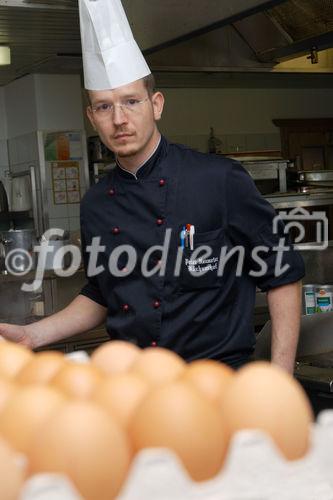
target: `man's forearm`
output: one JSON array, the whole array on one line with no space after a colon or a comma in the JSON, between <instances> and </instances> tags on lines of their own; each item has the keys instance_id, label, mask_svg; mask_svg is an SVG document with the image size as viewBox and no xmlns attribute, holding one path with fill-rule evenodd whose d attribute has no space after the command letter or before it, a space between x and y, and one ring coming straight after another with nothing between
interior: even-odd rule
<instances>
[{"instance_id":1,"label":"man's forearm","mask_svg":"<svg viewBox=\"0 0 333 500\"><path fill-rule=\"evenodd\" d=\"M293 374L296 353L299 335L301 311L301 282L297 282L270 290L267 295L272 325L272 341L271 350L272 362L280 366L289 372Z\"/></svg>"},{"instance_id":2,"label":"man's forearm","mask_svg":"<svg viewBox=\"0 0 333 500\"><path fill-rule=\"evenodd\" d=\"M106 308L100 305L83 295L79 295L64 309L49 317L37 322L26 326L25 329L31 343L32 348L40 347L89 330L98 326L105 321L107 311Z\"/></svg>"}]
</instances>

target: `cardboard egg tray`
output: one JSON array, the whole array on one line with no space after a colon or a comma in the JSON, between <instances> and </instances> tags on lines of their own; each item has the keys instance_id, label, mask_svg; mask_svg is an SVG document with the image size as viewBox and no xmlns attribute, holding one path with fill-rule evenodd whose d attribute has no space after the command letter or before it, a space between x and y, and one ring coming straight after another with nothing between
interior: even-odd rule
<instances>
[{"instance_id":1,"label":"cardboard egg tray","mask_svg":"<svg viewBox=\"0 0 333 500\"><path fill-rule=\"evenodd\" d=\"M231 443L226 461L221 471L214 479L200 483L193 482L175 455L164 449L145 449L136 456L125 484L117 500L333 500L333 410L328 410L321 413L312 428L311 449L302 460L287 462L281 455L268 436L258 431L243 431L236 434ZM26 483L19 500L83 500L68 481L60 476L43 474L33 477Z\"/></svg>"}]
</instances>

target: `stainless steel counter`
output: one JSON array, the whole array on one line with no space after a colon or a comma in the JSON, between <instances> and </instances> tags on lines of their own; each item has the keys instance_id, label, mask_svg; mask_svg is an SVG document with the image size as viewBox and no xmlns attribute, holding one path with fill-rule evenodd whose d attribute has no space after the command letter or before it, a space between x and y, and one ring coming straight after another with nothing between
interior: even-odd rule
<instances>
[{"instance_id":1,"label":"stainless steel counter","mask_svg":"<svg viewBox=\"0 0 333 500\"><path fill-rule=\"evenodd\" d=\"M25 275L17 276L9 274L0 274L0 322L4 322L22 324L30 323L52 314L67 306L75 297L79 292L85 281L85 275L83 269L79 269L73 276L65 278L60 277L53 271L46 271L42 282L42 286L35 292L26 292L22 291L22 283L31 284L35 278L35 272L33 271Z\"/></svg>"},{"instance_id":2,"label":"stainless steel counter","mask_svg":"<svg viewBox=\"0 0 333 500\"><path fill-rule=\"evenodd\" d=\"M284 209L316 206L325 205L333 205L333 189L329 190L331 189L324 190L316 192L310 193L299 193L295 192L281 193L276 193L264 196L268 202L273 205L275 209Z\"/></svg>"},{"instance_id":3,"label":"stainless steel counter","mask_svg":"<svg viewBox=\"0 0 333 500\"><path fill-rule=\"evenodd\" d=\"M2 283L19 282L24 283L24 282L28 283L32 283L35 279L36 271L32 271L24 275L23 274L16 276L12 274L8 273L3 273L5 272L0 273L0 284ZM59 279L59 277L54 270L46 270L43 277L44 280ZM84 275L84 271L81 267L74 275L80 274ZM71 278L66 278L69 279Z\"/></svg>"}]
</instances>

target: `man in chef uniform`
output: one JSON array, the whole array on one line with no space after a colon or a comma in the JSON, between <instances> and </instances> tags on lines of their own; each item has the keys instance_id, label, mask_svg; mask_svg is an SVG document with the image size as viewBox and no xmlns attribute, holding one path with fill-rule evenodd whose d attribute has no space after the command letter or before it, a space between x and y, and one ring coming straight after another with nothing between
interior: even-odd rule
<instances>
[{"instance_id":1,"label":"man in chef uniform","mask_svg":"<svg viewBox=\"0 0 333 500\"><path fill-rule=\"evenodd\" d=\"M292 373L299 331L300 313L300 280L305 273L300 255L291 249L283 254L284 272L276 274L277 247L283 232L273 234L274 209L260 196L250 177L240 164L229 159L195 152L183 146L172 144L158 132L157 121L161 118L164 102L163 94L155 91L152 75L133 37L120 0L79 0L85 83L90 101L88 116L104 144L116 154L117 168L86 192L81 206L82 246L88 282L74 301L57 314L28 326L0 325L0 335L35 348L94 328L106 321L106 327L111 338L133 342L141 347L158 346L173 350L188 360L203 358L217 359L238 368L253 354L255 342L252 320L256 287L266 292L272 321L272 360ZM215 271L221 262L221 248L229 249L243 247L245 264L240 275L236 274L237 262L236 253L227 261L221 276ZM268 248L261 256L266 272L255 274L258 267L253 258L253 248ZM204 244L210 249L209 259L191 258L191 252ZM101 247L94 265L105 271L92 273L92 248L97 241ZM136 263L133 270L131 252L116 250L125 244L135 251ZM161 248L168 246L167 259ZM149 275L142 276L144 266Z\"/></svg>"}]
</instances>

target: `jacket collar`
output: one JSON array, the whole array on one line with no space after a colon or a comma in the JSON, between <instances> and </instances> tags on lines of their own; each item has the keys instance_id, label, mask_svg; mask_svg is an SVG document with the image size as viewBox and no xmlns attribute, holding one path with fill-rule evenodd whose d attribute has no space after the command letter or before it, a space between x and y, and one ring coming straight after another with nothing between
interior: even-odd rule
<instances>
[{"instance_id":1,"label":"jacket collar","mask_svg":"<svg viewBox=\"0 0 333 500\"><path fill-rule=\"evenodd\" d=\"M155 150L147 160L139 167L135 173L129 171L123 168L118 162L116 167L115 172L118 176L125 179L136 180L146 178L150 175L154 168L159 162L163 155L166 149L167 145L167 141L162 135L158 144Z\"/></svg>"}]
</instances>

